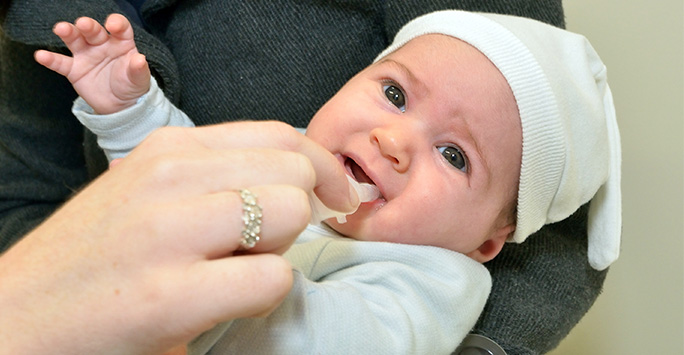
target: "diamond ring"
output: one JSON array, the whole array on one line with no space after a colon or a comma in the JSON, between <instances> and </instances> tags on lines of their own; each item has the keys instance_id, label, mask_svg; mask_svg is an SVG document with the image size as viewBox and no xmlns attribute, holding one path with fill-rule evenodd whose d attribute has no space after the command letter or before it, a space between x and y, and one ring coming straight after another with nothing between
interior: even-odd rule
<instances>
[{"instance_id":1,"label":"diamond ring","mask_svg":"<svg viewBox=\"0 0 684 355\"><path fill-rule=\"evenodd\" d=\"M260 232L262 213L262 208L257 202L257 197L250 191L246 189L241 189L239 192L242 202L243 217L242 217L244 226L241 234L242 238L240 244L240 249L245 250L250 249L255 246L260 239Z\"/></svg>"}]
</instances>

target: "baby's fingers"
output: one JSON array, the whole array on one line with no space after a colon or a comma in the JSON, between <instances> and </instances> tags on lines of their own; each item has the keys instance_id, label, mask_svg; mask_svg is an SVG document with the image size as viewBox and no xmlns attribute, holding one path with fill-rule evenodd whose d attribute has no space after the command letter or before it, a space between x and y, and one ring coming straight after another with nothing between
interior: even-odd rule
<instances>
[{"instance_id":1,"label":"baby's fingers","mask_svg":"<svg viewBox=\"0 0 684 355\"><path fill-rule=\"evenodd\" d=\"M127 18L120 14L115 13L110 15L107 19L105 23L105 27L112 37L114 37L120 40L133 40L134 38L133 28Z\"/></svg>"},{"instance_id":2,"label":"baby's fingers","mask_svg":"<svg viewBox=\"0 0 684 355\"><path fill-rule=\"evenodd\" d=\"M73 65L73 58L60 54L44 50L39 50L34 53L34 57L37 62L42 65L66 77L70 72Z\"/></svg>"},{"instance_id":3,"label":"baby's fingers","mask_svg":"<svg viewBox=\"0 0 684 355\"><path fill-rule=\"evenodd\" d=\"M79 31L75 26L70 23L66 22L59 22L54 26L53 31L64 43L67 47L72 53L77 52L83 49L88 46L83 37Z\"/></svg>"},{"instance_id":4,"label":"baby's fingers","mask_svg":"<svg viewBox=\"0 0 684 355\"><path fill-rule=\"evenodd\" d=\"M107 32L98 22L91 18L86 17L82 17L77 19L74 25L78 30L88 44L94 46L100 45L104 43L109 39L109 35Z\"/></svg>"},{"instance_id":5,"label":"baby's fingers","mask_svg":"<svg viewBox=\"0 0 684 355\"><path fill-rule=\"evenodd\" d=\"M150 75L150 71L144 54L136 53L131 55L129 64L127 72L129 79L134 86L138 88L145 88L140 92L135 93L138 96L146 93L149 89Z\"/></svg>"}]
</instances>

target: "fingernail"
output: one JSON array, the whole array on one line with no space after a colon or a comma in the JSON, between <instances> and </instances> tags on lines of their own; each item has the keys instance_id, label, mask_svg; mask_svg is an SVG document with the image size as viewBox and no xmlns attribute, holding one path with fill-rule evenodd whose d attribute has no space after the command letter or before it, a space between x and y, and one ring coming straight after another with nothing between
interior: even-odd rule
<instances>
[{"instance_id":1,"label":"fingernail","mask_svg":"<svg viewBox=\"0 0 684 355\"><path fill-rule=\"evenodd\" d=\"M357 183L354 179L347 175L347 176L349 183L349 194L351 206L351 210L355 211L361 203L359 194L358 194L357 190L358 181Z\"/></svg>"}]
</instances>

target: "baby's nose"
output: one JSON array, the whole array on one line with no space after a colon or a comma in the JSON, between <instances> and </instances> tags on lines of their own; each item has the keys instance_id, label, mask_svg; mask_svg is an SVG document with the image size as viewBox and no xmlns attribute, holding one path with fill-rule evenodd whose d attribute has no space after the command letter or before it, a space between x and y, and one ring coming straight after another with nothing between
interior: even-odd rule
<instances>
[{"instance_id":1,"label":"baby's nose","mask_svg":"<svg viewBox=\"0 0 684 355\"><path fill-rule=\"evenodd\" d=\"M370 137L372 143L377 146L382 156L390 161L396 171L402 173L407 171L410 166L413 140L414 136L407 127L403 127L403 125L391 125L393 126L378 127L372 130Z\"/></svg>"}]
</instances>

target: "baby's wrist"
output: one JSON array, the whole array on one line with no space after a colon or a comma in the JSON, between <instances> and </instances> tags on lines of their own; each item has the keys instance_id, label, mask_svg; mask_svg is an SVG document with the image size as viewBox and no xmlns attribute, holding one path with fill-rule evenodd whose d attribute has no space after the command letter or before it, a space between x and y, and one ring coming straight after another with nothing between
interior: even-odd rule
<instances>
[{"instance_id":1,"label":"baby's wrist","mask_svg":"<svg viewBox=\"0 0 684 355\"><path fill-rule=\"evenodd\" d=\"M90 105L94 114L103 116L117 113L132 107L137 103L140 98L129 100L115 104L98 106Z\"/></svg>"},{"instance_id":2,"label":"baby's wrist","mask_svg":"<svg viewBox=\"0 0 684 355\"><path fill-rule=\"evenodd\" d=\"M140 90L141 94L127 99L120 99L116 98L112 101L99 103L95 102L92 104L88 102L94 113L98 115L105 115L114 114L122 111L134 106L140 102L145 96L149 94L151 87L149 84L144 90Z\"/></svg>"}]
</instances>

